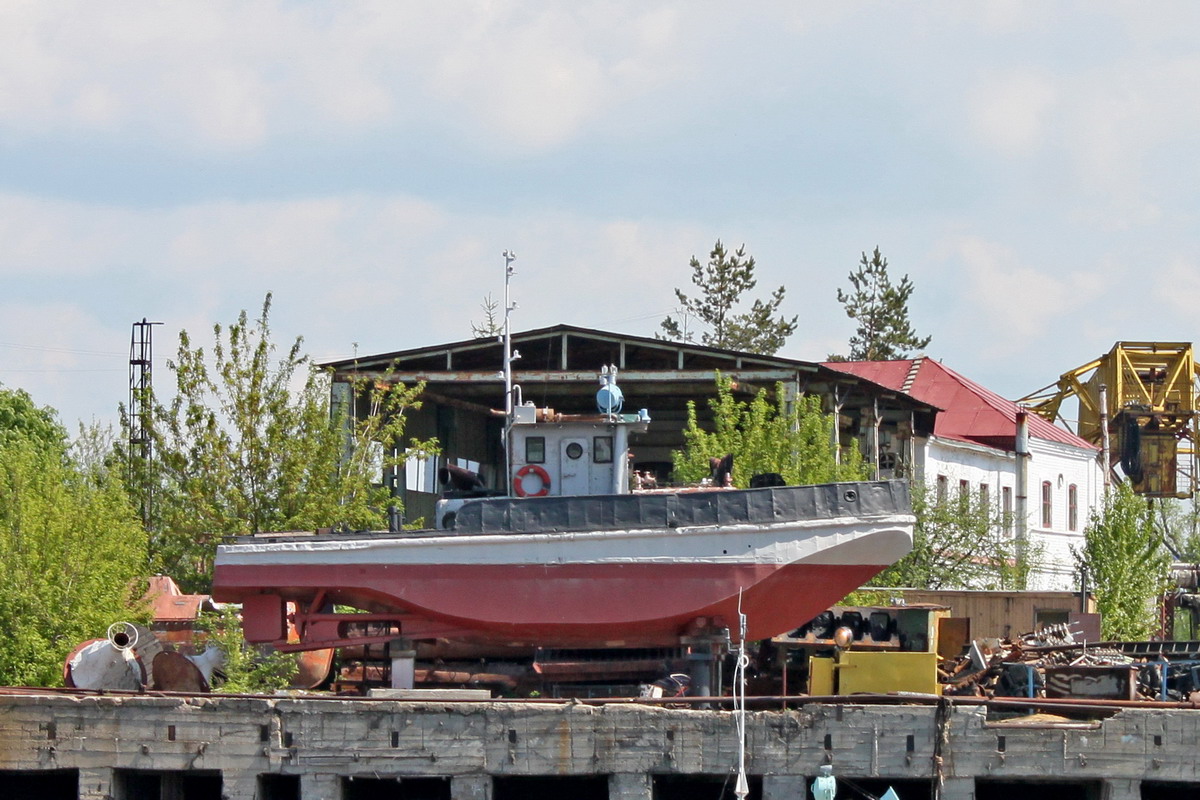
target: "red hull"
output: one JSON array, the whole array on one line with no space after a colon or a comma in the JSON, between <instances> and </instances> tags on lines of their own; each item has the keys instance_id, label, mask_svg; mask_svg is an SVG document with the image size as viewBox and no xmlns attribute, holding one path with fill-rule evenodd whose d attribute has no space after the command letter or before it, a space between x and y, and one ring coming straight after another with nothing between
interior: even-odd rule
<instances>
[{"instance_id":1,"label":"red hull","mask_svg":"<svg viewBox=\"0 0 1200 800\"><path fill-rule=\"evenodd\" d=\"M680 564L445 565L377 564L347 565L217 565L214 596L221 601L241 601L266 589L289 600L310 601L324 588L329 600L375 611L405 614L413 631L436 630L438 638L497 643L529 643L544 646L673 646L697 619L719 617L719 624L736 629L740 589L742 612L748 616L748 639L764 639L792 630L835 603L885 568L887 564Z\"/></svg>"}]
</instances>

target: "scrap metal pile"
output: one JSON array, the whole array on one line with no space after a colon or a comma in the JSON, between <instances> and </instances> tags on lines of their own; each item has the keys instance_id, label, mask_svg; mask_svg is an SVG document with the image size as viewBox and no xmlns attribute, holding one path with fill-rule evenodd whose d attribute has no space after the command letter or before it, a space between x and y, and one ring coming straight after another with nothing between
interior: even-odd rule
<instances>
[{"instance_id":1,"label":"scrap metal pile","mask_svg":"<svg viewBox=\"0 0 1200 800\"><path fill-rule=\"evenodd\" d=\"M199 693L210 691L213 673L224 664L224 656L217 647L208 647L198 655L179 651L171 642L162 640L151 630L141 625L128 622L117 622L109 627L106 637L83 642L69 654L64 664L63 679L66 687L93 690L116 690L137 691L154 690Z\"/></svg>"},{"instance_id":2,"label":"scrap metal pile","mask_svg":"<svg viewBox=\"0 0 1200 800\"><path fill-rule=\"evenodd\" d=\"M1200 698L1200 642L1118 642L1086 643L1068 625L1055 625L1011 639L975 639L960 657L942 662L938 668L943 694L951 696L1081 698L1129 700L1187 700Z\"/></svg>"}]
</instances>

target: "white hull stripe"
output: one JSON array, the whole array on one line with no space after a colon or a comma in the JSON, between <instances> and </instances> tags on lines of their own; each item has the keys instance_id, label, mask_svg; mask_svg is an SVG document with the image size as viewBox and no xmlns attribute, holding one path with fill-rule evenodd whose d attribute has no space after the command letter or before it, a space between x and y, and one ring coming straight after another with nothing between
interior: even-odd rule
<instances>
[{"instance_id":1,"label":"white hull stripe","mask_svg":"<svg viewBox=\"0 0 1200 800\"><path fill-rule=\"evenodd\" d=\"M617 531L487 535L398 536L385 534L341 539L297 537L286 541L266 541L220 545L217 556L217 566L357 565L451 565L592 564L674 564L689 563L778 565L801 562L809 564L890 564L911 550L913 515L889 515L866 518L841 518L763 525Z\"/></svg>"}]
</instances>

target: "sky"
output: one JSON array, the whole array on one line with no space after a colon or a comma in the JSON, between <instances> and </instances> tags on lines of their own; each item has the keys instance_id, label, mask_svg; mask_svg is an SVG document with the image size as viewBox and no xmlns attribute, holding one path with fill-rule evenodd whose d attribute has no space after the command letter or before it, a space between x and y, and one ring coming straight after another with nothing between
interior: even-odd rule
<instances>
[{"instance_id":1,"label":"sky","mask_svg":"<svg viewBox=\"0 0 1200 800\"><path fill-rule=\"evenodd\" d=\"M273 294L271 327L282 350L298 335L318 362L467 339L487 297L503 296L505 249L515 252L513 329L570 324L650 337L675 305L674 288L691 293L689 259L705 259L717 239L756 258L759 297L785 285L784 313L799 316L799 329L778 354L808 361L845 351L854 327L836 298L864 253L880 247L893 277L914 282L909 315L918 334L933 336L926 354L1009 398L1024 396L1125 340L1192 341L1200 292L1200 4L1184 2L761 2L347 2L255 0L118 4L53 0L10 0L0 5L0 385L26 390L74 431L77 421L111 423L128 396L131 323L154 320L155 388L173 386L168 366L182 330L211 347L213 323L229 324Z\"/></svg>"}]
</instances>

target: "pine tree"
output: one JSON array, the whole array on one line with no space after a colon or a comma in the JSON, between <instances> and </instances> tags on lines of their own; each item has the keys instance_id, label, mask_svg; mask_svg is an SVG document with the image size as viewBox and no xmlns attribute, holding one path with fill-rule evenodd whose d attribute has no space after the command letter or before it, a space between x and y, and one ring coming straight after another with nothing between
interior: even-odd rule
<instances>
[{"instance_id":1,"label":"pine tree","mask_svg":"<svg viewBox=\"0 0 1200 800\"><path fill-rule=\"evenodd\" d=\"M873 361L905 358L914 350L921 350L928 346L932 337L918 337L909 320L908 303L914 288L906 273L898 285L893 285L888 273L888 263L876 246L871 258L864 251L858 270L848 276L855 290L849 294L838 289L837 300L844 305L847 316L857 321L858 325L855 335L851 337L849 361ZM831 355L829 360L847 360L847 357Z\"/></svg>"},{"instance_id":2,"label":"pine tree","mask_svg":"<svg viewBox=\"0 0 1200 800\"><path fill-rule=\"evenodd\" d=\"M696 342L696 333L689 324L692 319L706 328L698 341L707 346L771 355L777 352L796 329L798 316L788 320L777 313L784 300L785 289L782 285L766 300L755 300L749 311L741 313L735 311L744 294L756 288L755 259L746 255L744 245L730 255L719 239L710 254L710 261L703 266L694 255L690 262L693 284L701 290L701 297L691 298L676 288L675 293L680 306L678 312L684 323L669 315L661 324L663 338L676 341Z\"/></svg>"},{"instance_id":3,"label":"pine tree","mask_svg":"<svg viewBox=\"0 0 1200 800\"><path fill-rule=\"evenodd\" d=\"M480 305L485 317L481 322L471 322L472 336L478 339L494 338L504 333L504 320L498 312L499 301L494 300L489 292Z\"/></svg>"}]
</instances>

